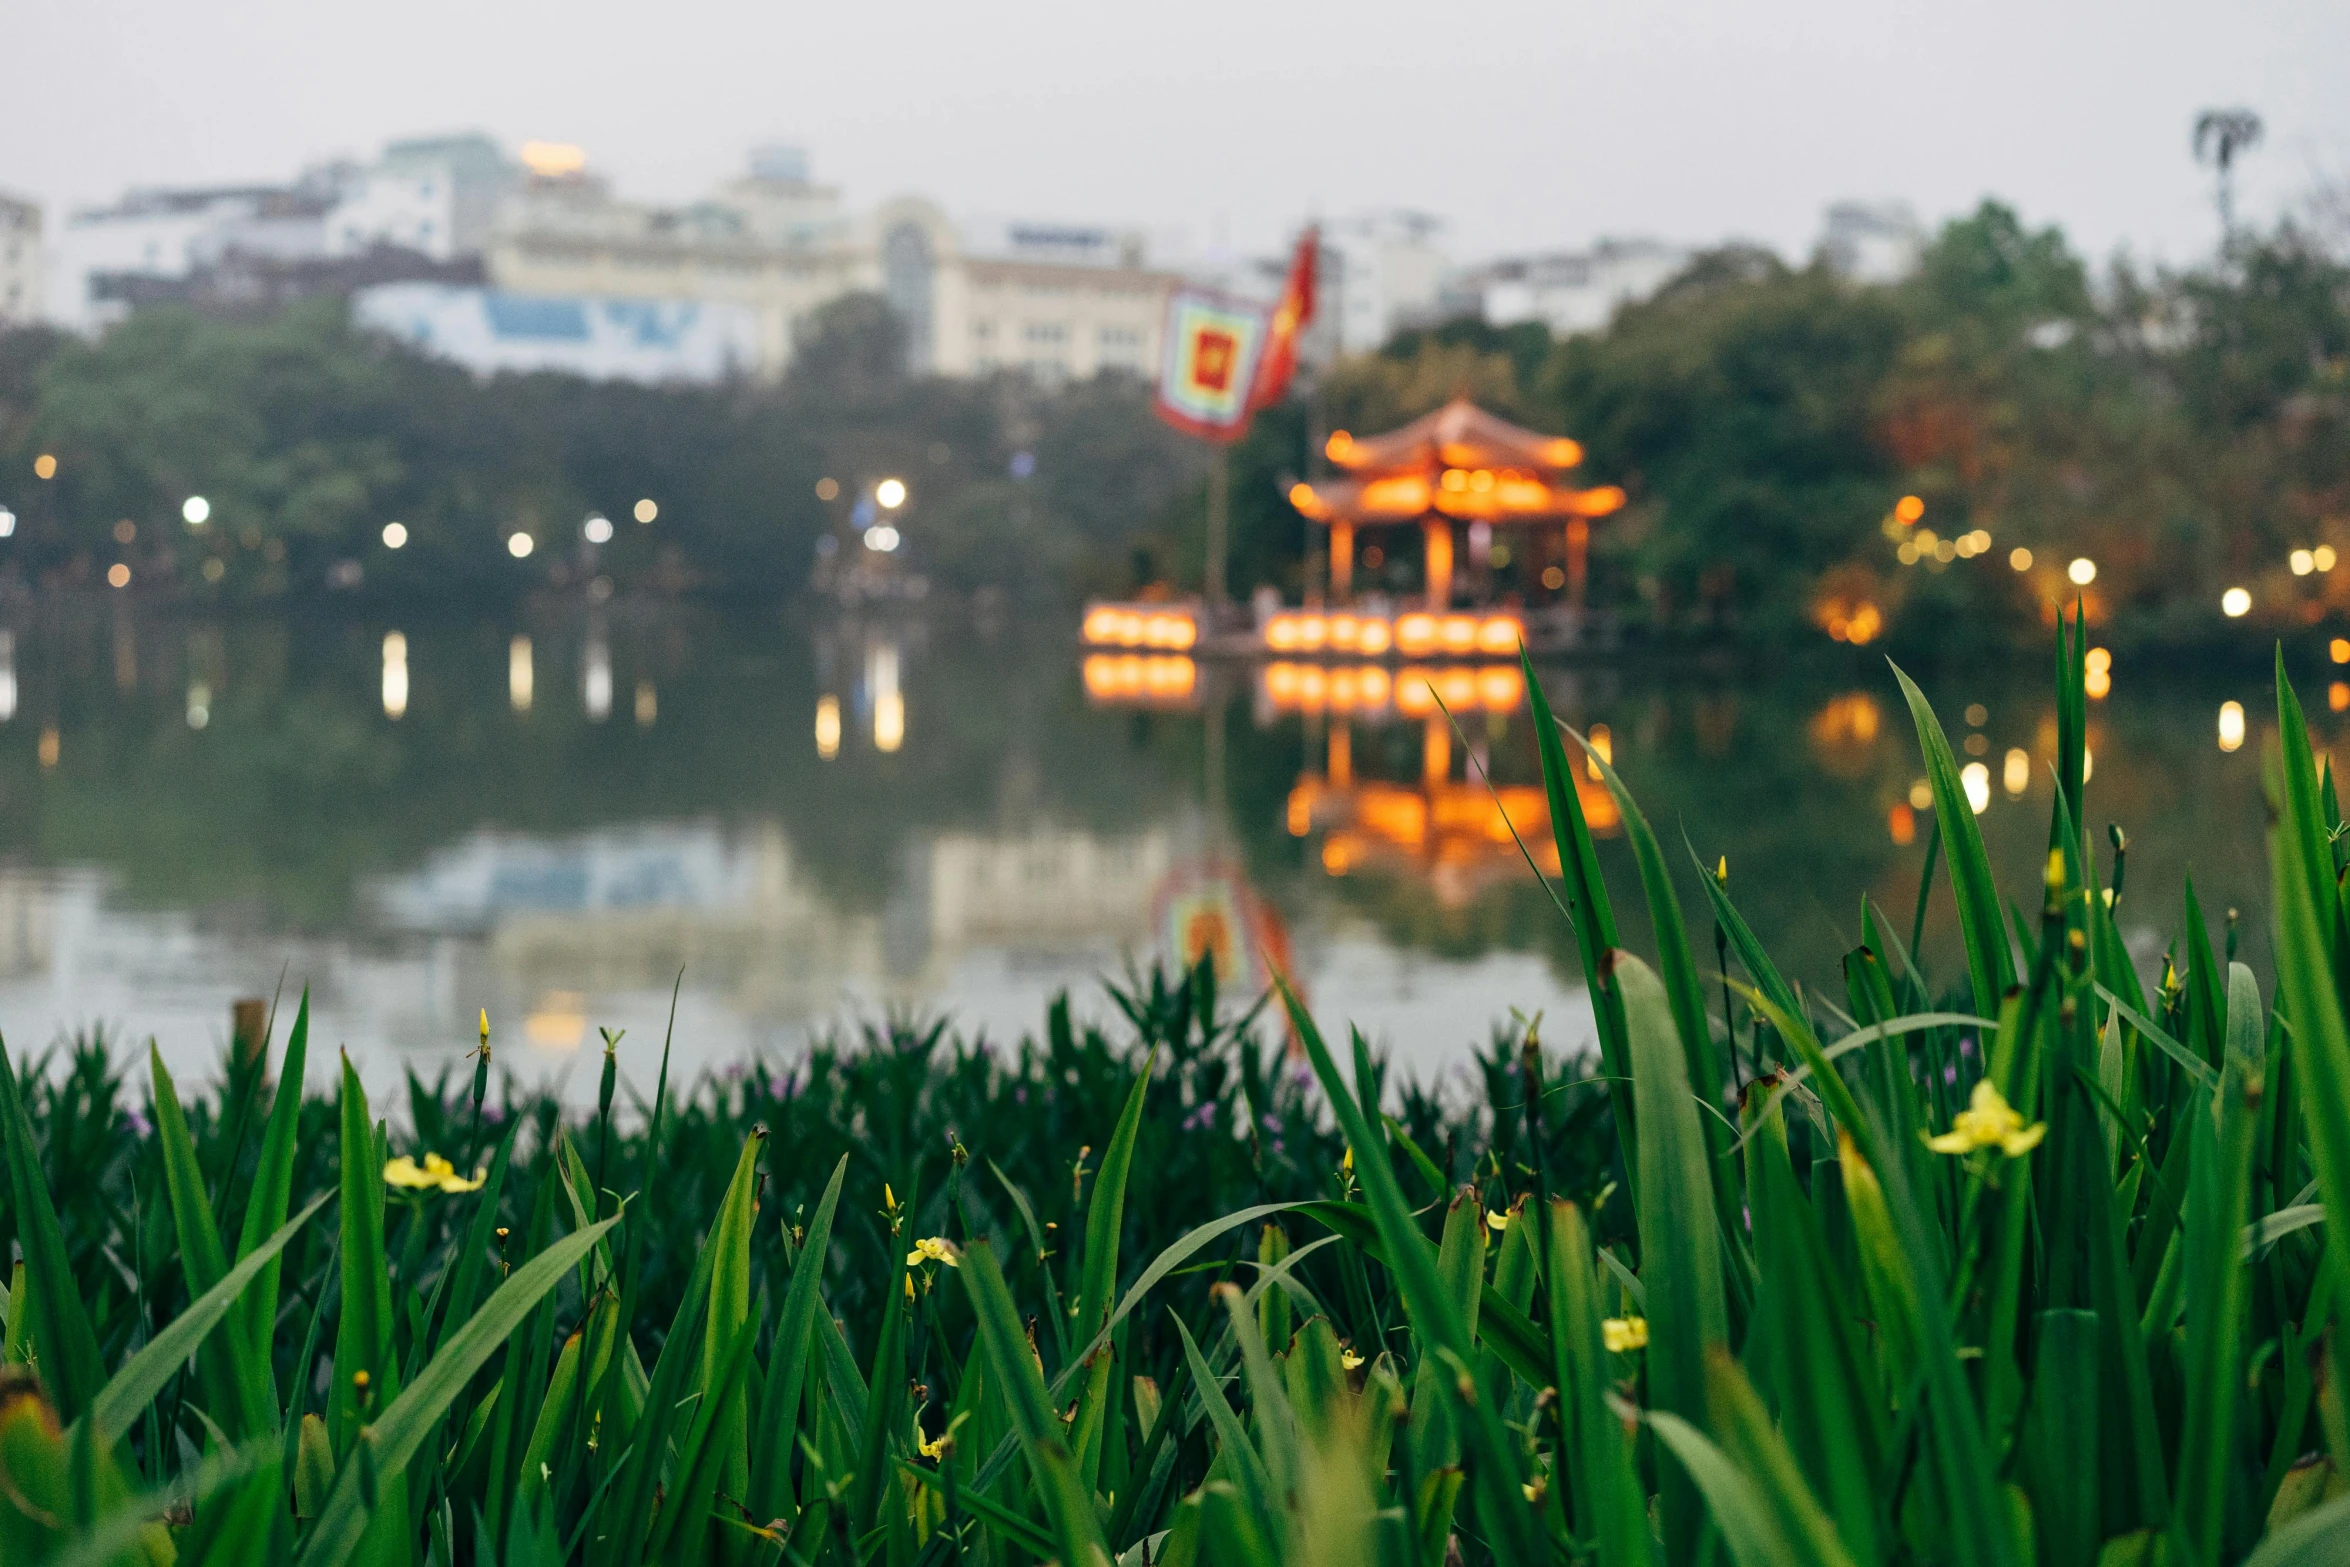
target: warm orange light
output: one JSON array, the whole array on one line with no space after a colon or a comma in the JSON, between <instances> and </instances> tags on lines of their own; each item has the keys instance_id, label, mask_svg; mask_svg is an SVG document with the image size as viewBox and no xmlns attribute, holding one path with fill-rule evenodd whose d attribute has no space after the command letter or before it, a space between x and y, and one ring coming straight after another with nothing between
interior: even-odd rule
<instances>
[{"instance_id":1,"label":"warm orange light","mask_svg":"<svg viewBox=\"0 0 2350 1567\"><path fill-rule=\"evenodd\" d=\"M585 152L577 145L542 141L525 141L521 147L520 158L526 169L533 175L549 178L579 173L585 166Z\"/></svg>"},{"instance_id":2,"label":"warm orange light","mask_svg":"<svg viewBox=\"0 0 2350 1567\"><path fill-rule=\"evenodd\" d=\"M1151 656L1129 653L1089 655L1082 665L1082 677L1089 697L1099 702L1180 701L1190 696L1196 683L1196 667L1189 657Z\"/></svg>"},{"instance_id":3,"label":"warm orange light","mask_svg":"<svg viewBox=\"0 0 2350 1567\"><path fill-rule=\"evenodd\" d=\"M53 454L43 453L36 456L33 467L36 477L45 481L53 479L58 469L58 460Z\"/></svg>"},{"instance_id":4,"label":"warm orange light","mask_svg":"<svg viewBox=\"0 0 2350 1567\"><path fill-rule=\"evenodd\" d=\"M1505 655L1515 653L1523 640L1522 624L1512 616L1492 616L1480 623L1477 634L1477 646L1480 651Z\"/></svg>"},{"instance_id":5,"label":"warm orange light","mask_svg":"<svg viewBox=\"0 0 2350 1567\"><path fill-rule=\"evenodd\" d=\"M1460 492L1469 488L1469 476L1466 471L1456 468L1448 468L1442 472L1440 483L1443 489L1449 492ZM1490 484L1490 476L1488 476L1488 487Z\"/></svg>"},{"instance_id":6,"label":"warm orange light","mask_svg":"<svg viewBox=\"0 0 2350 1567\"><path fill-rule=\"evenodd\" d=\"M1311 514L1315 508L1316 502L1314 491L1310 485L1301 481L1293 485L1289 492L1289 501L1299 511Z\"/></svg>"},{"instance_id":7,"label":"warm orange light","mask_svg":"<svg viewBox=\"0 0 2350 1567\"><path fill-rule=\"evenodd\" d=\"M1082 634L1084 640L1091 643L1106 643L1114 640L1118 617L1116 611L1107 607L1101 607L1089 611L1083 623Z\"/></svg>"},{"instance_id":8,"label":"warm orange light","mask_svg":"<svg viewBox=\"0 0 2350 1567\"><path fill-rule=\"evenodd\" d=\"M1489 492L1494 488L1495 476L1490 470L1480 469L1470 473L1468 487L1475 492L1482 493Z\"/></svg>"},{"instance_id":9,"label":"warm orange light","mask_svg":"<svg viewBox=\"0 0 2350 1567\"><path fill-rule=\"evenodd\" d=\"M1504 665L1483 669L1476 675L1479 704L1488 712L1503 713L1515 711L1524 695L1522 671L1513 666Z\"/></svg>"},{"instance_id":10,"label":"warm orange light","mask_svg":"<svg viewBox=\"0 0 2350 1567\"><path fill-rule=\"evenodd\" d=\"M1467 615L1450 615L1443 618L1439 633L1443 647L1449 653L1464 654L1474 651L1478 643L1479 624L1474 617Z\"/></svg>"},{"instance_id":11,"label":"warm orange light","mask_svg":"<svg viewBox=\"0 0 2350 1567\"><path fill-rule=\"evenodd\" d=\"M1591 754L1586 763L1588 776L1595 781L1601 778L1600 763L1613 764L1612 733L1608 725L1601 723L1590 726L1587 736L1588 749Z\"/></svg>"},{"instance_id":12,"label":"warm orange light","mask_svg":"<svg viewBox=\"0 0 2350 1567\"><path fill-rule=\"evenodd\" d=\"M1422 654L1435 648L1438 637L1438 622L1435 616L1423 613L1414 613L1398 617L1393 626L1395 646L1408 655Z\"/></svg>"},{"instance_id":13,"label":"warm orange light","mask_svg":"<svg viewBox=\"0 0 2350 1567\"><path fill-rule=\"evenodd\" d=\"M1590 518L1607 516L1619 510L1626 504L1627 494L1621 487L1611 485L1575 493L1570 498L1572 509L1579 515Z\"/></svg>"},{"instance_id":14,"label":"warm orange light","mask_svg":"<svg viewBox=\"0 0 2350 1567\"><path fill-rule=\"evenodd\" d=\"M2350 664L2350 639L2337 637L2331 640L2329 647L2330 659L2336 664Z\"/></svg>"},{"instance_id":15,"label":"warm orange light","mask_svg":"<svg viewBox=\"0 0 2350 1567\"><path fill-rule=\"evenodd\" d=\"M1916 831L1915 814L1907 803L1895 803L1888 812L1888 825L1891 841L1897 846L1907 846L1915 842Z\"/></svg>"},{"instance_id":16,"label":"warm orange light","mask_svg":"<svg viewBox=\"0 0 2350 1567\"><path fill-rule=\"evenodd\" d=\"M1350 433L1342 429L1332 432L1326 443L1325 450L1329 459L1335 462L1343 462L1353 445L1353 439Z\"/></svg>"},{"instance_id":17,"label":"warm orange light","mask_svg":"<svg viewBox=\"0 0 2350 1567\"><path fill-rule=\"evenodd\" d=\"M1571 468L1579 465L1583 458L1583 450L1578 442L1567 438L1556 438L1544 443L1542 450L1543 460L1557 468Z\"/></svg>"},{"instance_id":18,"label":"warm orange light","mask_svg":"<svg viewBox=\"0 0 2350 1567\"><path fill-rule=\"evenodd\" d=\"M2350 685L2337 681L2330 684L2328 690L2328 703L2330 711L2339 712L2350 710Z\"/></svg>"},{"instance_id":19,"label":"warm orange light","mask_svg":"<svg viewBox=\"0 0 2350 1567\"><path fill-rule=\"evenodd\" d=\"M1393 631L1385 620L1367 620L1361 623L1357 638L1359 649L1363 654L1375 656L1384 653L1393 643Z\"/></svg>"},{"instance_id":20,"label":"warm orange light","mask_svg":"<svg viewBox=\"0 0 2350 1567\"><path fill-rule=\"evenodd\" d=\"M1923 500L1918 495L1905 495L1898 500L1894 508L1894 516L1903 524L1915 524L1923 515L1925 508Z\"/></svg>"}]
</instances>

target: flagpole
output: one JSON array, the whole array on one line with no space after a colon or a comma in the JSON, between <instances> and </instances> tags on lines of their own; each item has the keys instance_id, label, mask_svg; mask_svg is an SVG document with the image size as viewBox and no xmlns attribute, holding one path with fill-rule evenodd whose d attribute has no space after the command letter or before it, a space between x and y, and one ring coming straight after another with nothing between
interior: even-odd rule
<instances>
[{"instance_id":1,"label":"flagpole","mask_svg":"<svg viewBox=\"0 0 2350 1567\"><path fill-rule=\"evenodd\" d=\"M1229 599L1227 580L1227 544L1229 525L1229 446L1219 441L1214 445L1211 466L1209 470L1204 585L1210 627L1221 627Z\"/></svg>"}]
</instances>

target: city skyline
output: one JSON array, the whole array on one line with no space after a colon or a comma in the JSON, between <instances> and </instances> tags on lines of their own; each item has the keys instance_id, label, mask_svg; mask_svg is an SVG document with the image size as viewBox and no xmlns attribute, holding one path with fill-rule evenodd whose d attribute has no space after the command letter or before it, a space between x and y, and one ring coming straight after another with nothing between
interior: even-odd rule
<instances>
[{"instance_id":1,"label":"city skyline","mask_svg":"<svg viewBox=\"0 0 2350 1567\"><path fill-rule=\"evenodd\" d=\"M2350 108L2323 93L2324 62L2350 53L2350 16L2291 0L2238 10L2219 28L2206 8L2169 6L2112 35L2088 5L1947 15L1836 4L1767 19L1696 1L1633 18L1492 3L1452 14L1450 37L1406 42L1405 19L1370 5L1341 28L1286 10L1243 26L1219 4L1196 9L1182 36L1127 36L1117 19L1039 5L1029 26L984 28L940 10L884 35L852 15L763 16L711 1L670 11L648 36L615 5L464 16L443 5L330 20L269 0L199 19L135 0L100 10L25 8L0 25L0 48L60 64L20 84L20 135L0 157L0 184L42 200L53 223L134 186L267 180L410 133L481 126L510 147L532 138L577 142L623 191L655 202L692 200L761 141L798 142L857 203L917 190L957 210L1142 224L1199 252L1269 250L1298 218L1388 207L1422 208L1444 219L1456 258L1573 247L1607 235L1648 234L1699 244L1736 236L1807 255L1827 205L1846 198L1906 200L1929 225L1994 195L2065 229L2084 252L2186 262L2208 252L2216 231L2209 176L2189 155L2188 128L2197 109L2241 101L2265 116L2268 143L2240 169L2240 210L2266 222L2350 167Z\"/></svg>"}]
</instances>

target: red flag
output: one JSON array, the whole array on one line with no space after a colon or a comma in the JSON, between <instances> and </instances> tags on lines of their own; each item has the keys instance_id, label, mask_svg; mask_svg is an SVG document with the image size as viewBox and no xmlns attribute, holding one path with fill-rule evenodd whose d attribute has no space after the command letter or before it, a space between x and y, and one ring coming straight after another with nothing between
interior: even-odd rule
<instances>
[{"instance_id":1,"label":"red flag","mask_svg":"<svg viewBox=\"0 0 2350 1567\"><path fill-rule=\"evenodd\" d=\"M1297 339L1315 315L1318 254L1318 228L1310 226L1301 234L1281 299L1273 312L1249 401L1250 409L1276 404L1286 395L1297 370Z\"/></svg>"}]
</instances>

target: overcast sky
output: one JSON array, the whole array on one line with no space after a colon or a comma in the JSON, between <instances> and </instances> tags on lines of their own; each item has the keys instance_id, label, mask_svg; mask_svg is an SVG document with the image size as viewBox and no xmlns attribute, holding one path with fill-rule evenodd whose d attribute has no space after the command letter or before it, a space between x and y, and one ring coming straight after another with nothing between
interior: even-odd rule
<instances>
[{"instance_id":1,"label":"overcast sky","mask_svg":"<svg viewBox=\"0 0 2350 1567\"><path fill-rule=\"evenodd\" d=\"M2188 149L2193 114L2211 105L2253 106L2269 127L2240 187L2247 213L2269 217L2350 170L2350 6L2343 0L2097 3L2088 0L1701 0L1304 4L1276 0L753 3L748 0L204 0L8 0L0 6L0 186L36 195L58 215L132 185L281 179L311 160L367 153L397 134L481 127L512 146L526 138L577 141L626 196L689 198L737 171L754 142L795 141L854 204L919 191L964 214L1137 222L1205 245L1269 248L1298 217L1401 204L1441 215L1461 258L1637 233L1695 242L1736 235L1805 253L1830 200L1902 197L1933 221L1998 194L2095 254L2192 261L2213 241L2210 183Z\"/></svg>"}]
</instances>

